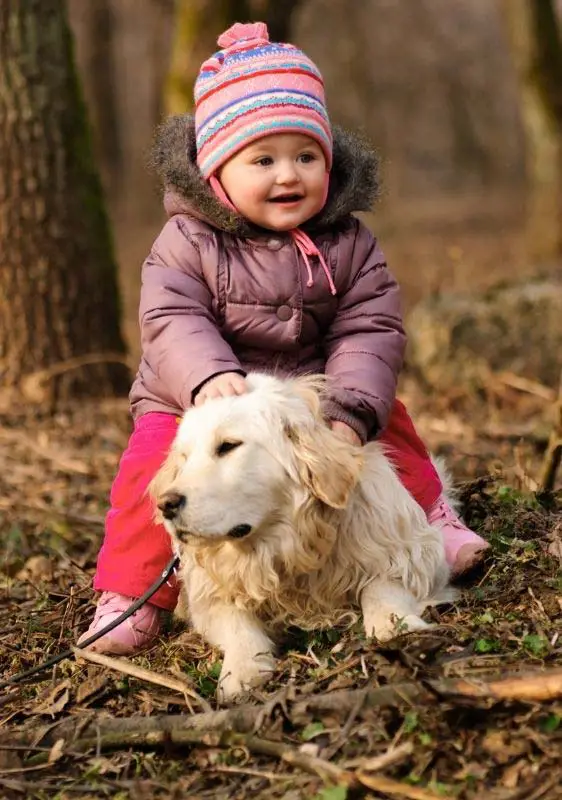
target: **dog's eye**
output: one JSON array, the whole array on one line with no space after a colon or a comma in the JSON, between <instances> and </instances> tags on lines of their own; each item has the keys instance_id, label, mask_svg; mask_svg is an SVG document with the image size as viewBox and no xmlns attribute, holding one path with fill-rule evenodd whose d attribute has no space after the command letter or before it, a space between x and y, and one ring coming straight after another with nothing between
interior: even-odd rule
<instances>
[{"instance_id":1,"label":"dog's eye","mask_svg":"<svg viewBox=\"0 0 562 800\"><path fill-rule=\"evenodd\" d=\"M217 446L216 451L217 456L223 456L239 447L243 443L240 441L223 441Z\"/></svg>"}]
</instances>

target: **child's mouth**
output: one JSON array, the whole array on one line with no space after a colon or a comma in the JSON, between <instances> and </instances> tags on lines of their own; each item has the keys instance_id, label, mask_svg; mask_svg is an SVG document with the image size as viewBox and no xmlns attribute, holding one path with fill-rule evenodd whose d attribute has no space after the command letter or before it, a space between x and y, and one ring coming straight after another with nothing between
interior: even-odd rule
<instances>
[{"instance_id":1,"label":"child's mouth","mask_svg":"<svg viewBox=\"0 0 562 800\"><path fill-rule=\"evenodd\" d=\"M295 194L287 194L268 199L270 202L280 204L291 204L299 202L303 199L303 195Z\"/></svg>"}]
</instances>

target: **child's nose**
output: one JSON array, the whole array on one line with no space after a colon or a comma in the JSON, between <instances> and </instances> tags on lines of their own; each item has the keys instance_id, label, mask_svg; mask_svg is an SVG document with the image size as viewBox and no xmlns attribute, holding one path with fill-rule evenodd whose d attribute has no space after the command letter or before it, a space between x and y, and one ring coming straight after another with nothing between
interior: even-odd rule
<instances>
[{"instance_id":1,"label":"child's nose","mask_svg":"<svg viewBox=\"0 0 562 800\"><path fill-rule=\"evenodd\" d=\"M289 160L280 164L277 174L277 182L283 184L292 183L298 180L298 175L297 171L293 162Z\"/></svg>"}]
</instances>

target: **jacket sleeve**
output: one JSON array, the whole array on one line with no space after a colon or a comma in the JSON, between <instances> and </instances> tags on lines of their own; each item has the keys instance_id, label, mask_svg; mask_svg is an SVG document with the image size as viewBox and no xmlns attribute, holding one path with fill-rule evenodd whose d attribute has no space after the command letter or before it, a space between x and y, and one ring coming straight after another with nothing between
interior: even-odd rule
<instances>
[{"instance_id":1,"label":"jacket sleeve","mask_svg":"<svg viewBox=\"0 0 562 800\"><path fill-rule=\"evenodd\" d=\"M191 235L186 220L177 215L165 225L143 266L140 306L139 312L143 357L166 387L167 391L180 407L186 409L191 405L195 391L216 374L233 371L245 374L232 350L220 333L213 308L213 295L204 277L197 237Z\"/></svg>"},{"instance_id":2,"label":"jacket sleeve","mask_svg":"<svg viewBox=\"0 0 562 800\"><path fill-rule=\"evenodd\" d=\"M403 362L406 340L402 322L400 294L398 284L387 268L385 259L374 237L362 223L357 221L356 237L350 237L351 252L347 251L347 235L344 239L338 258L344 258L349 267L347 283L340 293L338 309L325 340L326 368L331 399L326 402L325 412L329 418L342 420L355 430L364 442L373 437L386 425L395 396L398 376Z\"/></svg>"}]
</instances>

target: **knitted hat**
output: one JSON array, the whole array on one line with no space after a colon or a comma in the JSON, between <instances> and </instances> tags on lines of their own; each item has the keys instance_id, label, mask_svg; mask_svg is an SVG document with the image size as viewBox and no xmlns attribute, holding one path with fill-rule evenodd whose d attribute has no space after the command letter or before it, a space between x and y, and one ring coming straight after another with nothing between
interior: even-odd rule
<instances>
[{"instance_id":1,"label":"knitted hat","mask_svg":"<svg viewBox=\"0 0 562 800\"><path fill-rule=\"evenodd\" d=\"M332 135L325 103L323 78L315 64L301 51L291 44L270 43L267 26L259 22L251 24L237 23L219 37L218 44L221 49L203 64L194 86L197 162L203 177L208 178L230 158L253 141L273 133L299 133L309 136L317 142L323 150L329 171L332 163Z\"/></svg>"}]
</instances>

